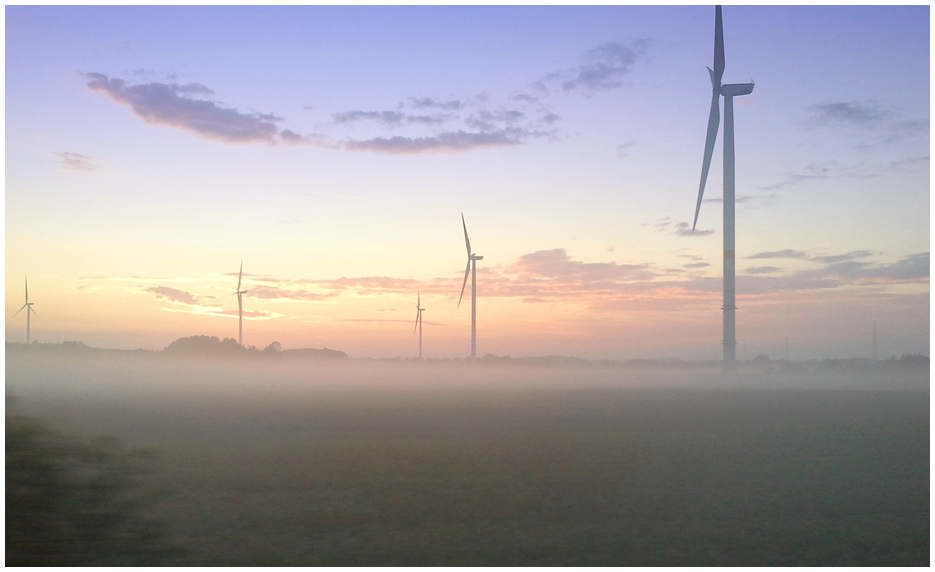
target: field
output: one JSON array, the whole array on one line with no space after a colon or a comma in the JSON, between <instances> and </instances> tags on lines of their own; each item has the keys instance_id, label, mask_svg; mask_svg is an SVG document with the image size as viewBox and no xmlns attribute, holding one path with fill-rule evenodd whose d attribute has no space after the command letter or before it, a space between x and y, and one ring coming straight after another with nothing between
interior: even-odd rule
<instances>
[{"instance_id":1,"label":"field","mask_svg":"<svg viewBox=\"0 0 935 572\"><path fill-rule=\"evenodd\" d=\"M118 436L130 447L156 447L159 469L144 485L164 492L148 513L166 522L173 543L182 549L169 563L193 565L446 565L779 566L880 565L925 566L929 565L929 397L927 376L906 379L790 378L750 374L725 381L714 373L414 364L302 364L263 366L149 359L77 360L46 358L39 362L7 356L7 393L19 396L18 413L40 416L62 431L84 437L103 434Z\"/></svg>"}]
</instances>

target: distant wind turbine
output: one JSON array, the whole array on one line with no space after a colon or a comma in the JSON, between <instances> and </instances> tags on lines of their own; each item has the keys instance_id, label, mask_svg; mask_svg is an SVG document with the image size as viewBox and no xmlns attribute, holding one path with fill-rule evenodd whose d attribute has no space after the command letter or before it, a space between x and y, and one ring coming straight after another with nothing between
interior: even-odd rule
<instances>
[{"instance_id":1,"label":"distant wind turbine","mask_svg":"<svg viewBox=\"0 0 935 572\"><path fill-rule=\"evenodd\" d=\"M415 334L416 328L418 328L419 334L419 359L422 360L422 313L425 309L421 307L420 294L417 290L417 315L415 323L414 332Z\"/></svg>"},{"instance_id":2,"label":"distant wind turbine","mask_svg":"<svg viewBox=\"0 0 935 572\"><path fill-rule=\"evenodd\" d=\"M248 292L245 290L241 290L242 272L242 262L241 262L239 274L238 279L237 289L235 293L238 299L239 315L239 329L238 342L240 346L243 346L242 339L242 318L243 314L242 297L243 293L244 294Z\"/></svg>"},{"instance_id":3,"label":"distant wind turbine","mask_svg":"<svg viewBox=\"0 0 935 572\"><path fill-rule=\"evenodd\" d=\"M483 259L483 256L478 256L472 252L464 219L463 213L461 213L468 258L464 279L458 305L459 308L462 299L468 276L470 274L472 278L472 303L471 324L472 328L471 333L471 359L476 359L476 261Z\"/></svg>"},{"instance_id":4,"label":"distant wind turbine","mask_svg":"<svg viewBox=\"0 0 935 572\"><path fill-rule=\"evenodd\" d=\"M30 313L36 313L32 306L33 306L33 303L29 302L28 295L28 276L25 279L25 302L24 306L19 309L14 315L18 315L23 309L27 309L26 334L26 344L29 345L30 343Z\"/></svg>"},{"instance_id":5,"label":"distant wind turbine","mask_svg":"<svg viewBox=\"0 0 935 572\"><path fill-rule=\"evenodd\" d=\"M723 193L723 359L724 370L729 372L735 369L736 347L735 316L735 183L733 97L750 94L754 88L754 83L736 84L722 84L721 81L725 66L722 15L721 6L716 6L714 58L714 69L708 68L713 90L700 183L692 231L696 226L720 121L719 112L719 97L724 96Z\"/></svg>"}]
</instances>

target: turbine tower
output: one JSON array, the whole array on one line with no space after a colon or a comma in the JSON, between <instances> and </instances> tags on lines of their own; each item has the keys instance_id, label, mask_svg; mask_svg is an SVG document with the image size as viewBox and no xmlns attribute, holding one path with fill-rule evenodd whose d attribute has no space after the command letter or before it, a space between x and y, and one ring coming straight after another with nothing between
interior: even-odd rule
<instances>
[{"instance_id":1,"label":"turbine tower","mask_svg":"<svg viewBox=\"0 0 935 572\"><path fill-rule=\"evenodd\" d=\"M708 68L713 90L701 177L692 231L696 226L720 121L719 111L720 97L724 96L723 191L723 364L725 372L731 372L735 369L736 349L735 318L735 180L733 98L751 93L754 88L754 83L734 84L721 84L725 64L722 18L721 6L717 6L715 24L714 69Z\"/></svg>"},{"instance_id":2,"label":"turbine tower","mask_svg":"<svg viewBox=\"0 0 935 572\"><path fill-rule=\"evenodd\" d=\"M417 315L415 323L414 332L415 333L417 327L419 332L419 359L422 360L422 311L425 309L421 307L420 294L417 290Z\"/></svg>"},{"instance_id":3,"label":"turbine tower","mask_svg":"<svg viewBox=\"0 0 935 572\"><path fill-rule=\"evenodd\" d=\"M469 273L472 278L472 288L471 335L471 359L476 359L476 261L484 259L483 257L472 253L465 222L462 212L462 222L468 258L464 279L458 305L459 308Z\"/></svg>"},{"instance_id":4,"label":"turbine tower","mask_svg":"<svg viewBox=\"0 0 935 572\"><path fill-rule=\"evenodd\" d=\"M237 295L239 311L239 320L238 343L241 347L243 346L242 341L242 320L243 314L242 295L248 292L245 290L241 290L242 272L242 262L241 262L239 274L238 279L237 289L235 293Z\"/></svg>"},{"instance_id":5,"label":"turbine tower","mask_svg":"<svg viewBox=\"0 0 935 572\"><path fill-rule=\"evenodd\" d=\"M32 306L33 306L33 303L30 303L28 299L28 277L25 277L25 302L24 306L19 309L14 315L18 315L23 309L27 309L26 334L26 341L27 347L30 343L30 313L36 313Z\"/></svg>"}]
</instances>

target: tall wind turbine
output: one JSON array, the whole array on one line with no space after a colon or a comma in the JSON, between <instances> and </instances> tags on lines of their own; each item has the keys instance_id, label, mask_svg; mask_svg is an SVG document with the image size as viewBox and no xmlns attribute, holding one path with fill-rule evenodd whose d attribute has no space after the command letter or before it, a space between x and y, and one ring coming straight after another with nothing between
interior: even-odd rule
<instances>
[{"instance_id":1,"label":"tall wind turbine","mask_svg":"<svg viewBox=\"0 0 935 572\"><path fill-rule=\"evenodd\" d=\"M735 318L735 182L733 97L750 94L754 88L754 83L734 84L721 84L725 64L722 18L721 6L717 6L715 22L714 69L708 68L713 90L700 184L692 230L696 226L720 121L719 112L719 97L724 96L723 191L723 362L725 371L733 371L735 367L736 349Z\"/></svg>"},{"instance_id":2,"label":"tall wind turbine","mask_svg":"<svg viewBox=\"0 0 935 572\"><path fill-rule=\"evenodd\" d=\"M420 294L417 290L417 315L415 323L414 332L415 334L416 328L418 328L419 334L419 359L422 360L422 313L425 309L421 307Z\"/></svg>"},{"instance_id":3,"label":"tall wind turbine","mask_svg":"<svg viewBox=\"0 0 935 572\"><path fill-rule=\"evenodd\" d=\"M14 316L20 313L23 309L27 309L26 336L26 341L27 347L30 343L30 313L35 313L35 310L33 308L33 303L30 303L28 299L28 276L25 279L25 302L24 306L19 309L14 315Z\"/></svg>"},{"instance_id":4,"label":"tall wind turbine","mask_svg":"<svg viewBox=\"0 0 935 572\"><path fill-rule=\"evenodd\" d=\"M243 314L242 297L243 293L244 294L248 292L245 290L241 290L242 272L242 263L241 261L240 272L239 270L237 289L235 293L238 299L239 315L239 331L238 342L241 347L243 346L242 341L242 318Z\"/></svg>"},{"instance_id":5,"label":"tall wind turbine","mask_svg":"<svg viewBox=\"0 0 935 572\"><path fill-rule=\"evenodd\" d=\"M483 257L472 253L465 222L464 220L463 213L461 213L468 258L464 279L458 305L459 308L462 299L468 276L470 274L472 278L472 303L471 324L472 328L471 332L471 359L476 359L476 261L484 259Z\"/></svg>"}]
</instances>

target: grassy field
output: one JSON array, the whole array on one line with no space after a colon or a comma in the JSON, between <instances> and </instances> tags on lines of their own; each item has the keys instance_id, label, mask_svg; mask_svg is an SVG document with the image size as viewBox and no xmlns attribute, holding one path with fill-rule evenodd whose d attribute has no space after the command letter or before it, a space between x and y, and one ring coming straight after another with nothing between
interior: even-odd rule
<instances>
[{"instance_id":1,"label":"grassy field","mask_svg":"<svg viewBox=\"0 0 935 572\"><path fill-rule=\"evenodd\" d=\"M170 563L197 565L601 565L791 566L870 565L928 566L929 562L929 401L928 391L729 387L648 387L635 383L589 387L586 371L564 371L567 383L527 384L515 389L506 384L448 385L442 369L423 374L436 382L397 387L356 385L343 389L314 383L257 383L248 390L217 392L218 379L200 373L199 381L142 393L138 387L121 391L105 380L98 386L55 385L33 370L33 378L8 363L8 381L17 377L22 413L41 416L63 430L77 435L112 434L132 445L159 449L158 471L146 484L166 492L149 513L166 521L174 543L185 550Z\"/></svg>"}]
</instances>

